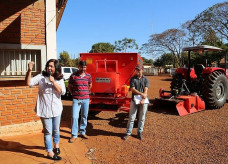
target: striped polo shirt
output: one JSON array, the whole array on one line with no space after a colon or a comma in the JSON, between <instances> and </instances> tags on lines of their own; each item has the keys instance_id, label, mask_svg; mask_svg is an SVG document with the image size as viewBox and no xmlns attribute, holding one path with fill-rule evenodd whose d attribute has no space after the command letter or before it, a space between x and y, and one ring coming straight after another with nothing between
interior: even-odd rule
<instances>
[{"instance_id":1,"label":"striped polo shirt","mask_svg":"<svg viewBox=\"0 0 228 164\"><path fill-rule=\"evenodd\" d=\"M72 84L72 93L73 91L72 95L74 99L89 99L89 84L93 83L92 82L92 79L90 74L86 72L85 71L85 75L83 77L81 76L80 75L78 71L74 73L70 76L69 81L69 83Z\"/></svg>"}]
</instances>

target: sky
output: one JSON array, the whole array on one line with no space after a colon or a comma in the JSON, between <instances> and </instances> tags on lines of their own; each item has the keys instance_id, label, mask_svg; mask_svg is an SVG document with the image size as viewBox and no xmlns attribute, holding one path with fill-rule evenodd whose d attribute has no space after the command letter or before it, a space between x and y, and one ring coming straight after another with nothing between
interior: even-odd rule
<instances>
[{"instance_id":1,"label":"sky","mask_svg":"<svg viewBox=\"0 0 228 164\"><path fill-rule=\"evenodd\" d=\"M59 57L59 52L67 51L72 59L79 57L79 53L90 51L93 44L101 42L108 42L114 45L114 41L121 40L126 37L128 38L135 39L140 48L141 46L149 40L149 36L153 34L160 33L172 28L178 28L185 22L194 18L203 11L217 3L225 2L225 0L68 0L66 7L57 31L57 56ZM152 57L142 53L141 56L151 59ZM131 50L131 52L137 52L137 50Z\"/></svg>"}]
</instances>

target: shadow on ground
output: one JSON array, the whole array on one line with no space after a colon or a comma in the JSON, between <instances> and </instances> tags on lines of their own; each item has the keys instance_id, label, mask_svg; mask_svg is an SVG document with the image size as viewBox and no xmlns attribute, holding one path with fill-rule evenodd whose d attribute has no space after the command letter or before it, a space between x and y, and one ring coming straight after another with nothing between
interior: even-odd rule
<instances>
[{"instance_id":1,"label":"shadow on ground","mask_svg":"<svg viewBox=\"0 0 228 164\"><path fill-rule=\"evenodd\" d=\"M163 79L160 81L172 81L172 78L165 78L167 79Z\"/></svg>"},{"instance_id":2,"label":"shadow on ground","mask_svg":"<svg viewBox=\"0 0 228 164\"><path fill-rule=\"evenodd\" d=\"M121 137L124 135L121 133L114 133L112 132L94 128L93 125L89 120L103 120L108 121L108 124L113 127L122 128L126 128L128 119L128 113L119 112L114 115L116 116L109 118L105 118L99 117L99 112L90 112L88 116L87 132L86 132L88 136L96 136L100 135L107 136L114 136ZM71 130L71 124L72 110L72 106L70 105L64 105L61 119L61 123L60 127L61 135L60 137L64 139L69 139L69 137L71 133L70 128ZM137 121L136 119L135 126L133 127L137 127ZM69 128L69 132L68 130ZM80 121L80 118L79 119Z\"/></svg>"},{"instance_id":3,"label":"shadow on ground","mask_svg":"<svg viewBox=\"0 0 228 164\"><path fill-rule=\"evenodd\" d=\"M44 157L44 155L33 151L29 149L40 149L44 150L45 148L41 146L32 146L24 145L19 142L9 141L5 141L1 139L0 140L0 151L8 151L12 152L21 153L37 157Z\"/></svg>"},{"instance_id":4,"label":"shadow on ground","mask_svg":"<svg viewBox=\"0 0 228 164\"><path fill-rule=\"evenodd\" d=\"M176 104L167 103L163 102L159 104L156 104L154 103L155 99L151 99L153 100L150 100L150 104L152 105L149 105L148 110L149 111L151 112L164 114L169 115L177 115L177 116L179 115L177 110L176 108Z\"/></svg>"}]
</instances>

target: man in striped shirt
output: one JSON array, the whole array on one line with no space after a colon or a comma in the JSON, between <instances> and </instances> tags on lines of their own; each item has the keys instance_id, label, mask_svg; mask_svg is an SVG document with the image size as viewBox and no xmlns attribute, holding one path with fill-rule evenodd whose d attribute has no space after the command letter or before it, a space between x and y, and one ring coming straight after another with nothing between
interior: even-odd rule
<instances>
[{"instance_id":1,"label":"man in striped shirt","mask_svg":"<svg viewBox=\"0 0 228 164\"><path fill-rule=\"evenodd\" d=\"M87 65L86 61L80 61L79 64L79 70L71 75L69 79L68 86L68 88L73 97L72 117L72 121L71 138L69 139L69 143L74 143L78 136L78 132L80 133L79 136L85 139L88 139L88 136L86 134L87 118L89 109L89 92L92 86L92 79L90 74L86 72ZM80 129L78 130L78 123L80 108L81 110L81 111Z\"/></svg>"}]
</instances>

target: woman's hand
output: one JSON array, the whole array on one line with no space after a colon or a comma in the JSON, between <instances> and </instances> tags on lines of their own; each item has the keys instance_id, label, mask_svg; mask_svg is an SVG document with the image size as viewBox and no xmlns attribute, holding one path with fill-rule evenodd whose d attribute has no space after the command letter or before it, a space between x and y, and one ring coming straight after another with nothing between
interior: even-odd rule
<instances>
[{"instance_id":1,"label":"woman's hand","mask_svg":"<svg viewBox=\"0 0 228 164\"><path fill-rule=\"evenodd\" d=\"M35 63L32 61L28 63L28 70L26 74L25 81L26 81L26 85L29 85L31 81L31 75L32 73L31 72Z\"/></svg>"},{"instance_id":2,"label":"woman's hand","mask_svg":"<svg viewBox=\"0 0 228 164\"><path fill-rule=\"evenodd\" d=\"M49 77L50 82L54 83L55 81L54 77L52 76Z\"/></svg>"},{"instance_id":3,"label":"woman's hand","mask_svg":"<svg viewBox=\"0 0 228 164\"><path fill-rule=\"evenodd\" d=\"M31 72L35 63L32 61L28 63L28 71L30 71Z\"/></svg>"}]
</instances>

